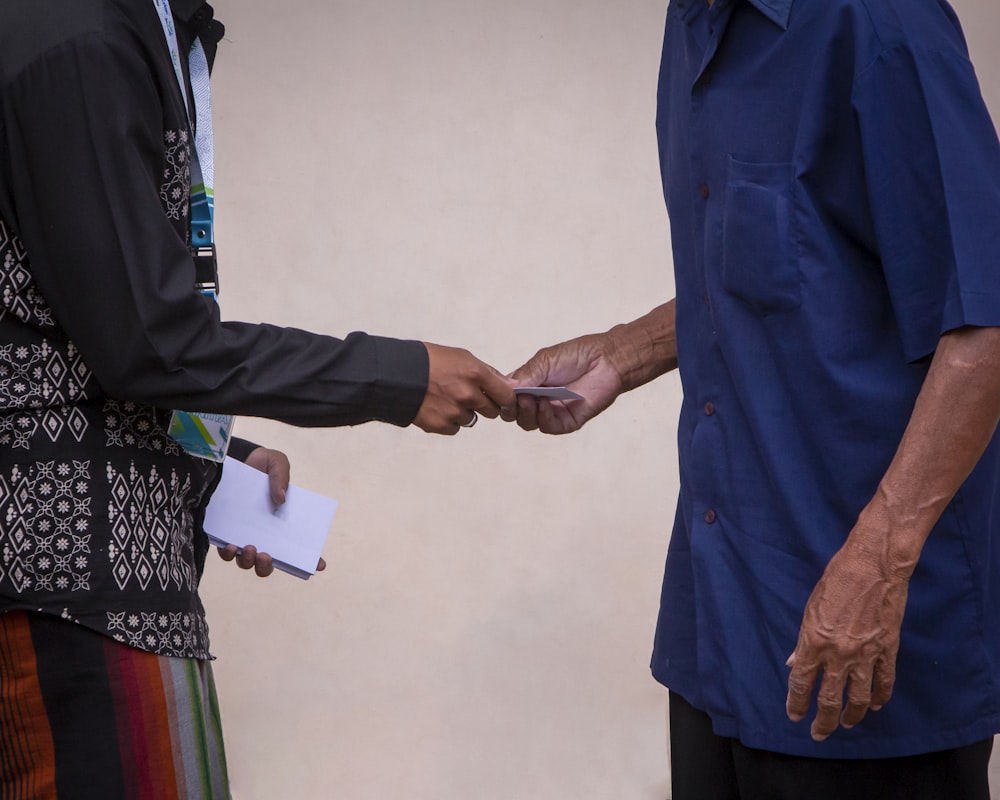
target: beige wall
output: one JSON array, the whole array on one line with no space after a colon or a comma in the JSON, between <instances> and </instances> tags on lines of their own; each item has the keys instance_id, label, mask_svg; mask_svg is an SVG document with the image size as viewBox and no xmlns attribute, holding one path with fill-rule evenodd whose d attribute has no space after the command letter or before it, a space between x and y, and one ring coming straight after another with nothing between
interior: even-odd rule
<instances>
[{"instance_id":1,"label":"beige wall","mask_svg":"<svg viewBox=\"0 0 1000 800\"><path fill-rule=\"evenodd\" d=\"M212 558L205 583L236 798L372 800L563 800L662 800L668 794L664 691L649 678L648 657L677 479L674 440L680 384L672 375L627 397L572 438L530 437L512 426L486 422L449 440L382 425L308 432L254 419L240 421L240 433L290 453L294 482L342 501L326 550L329 570L306 583L280 574L263 582ZM225 317L290 324L339 335L358 330L465 346L506 372L516 367L540 346L637 316L672 295L668 237L658 179L653 121L664 0L383 0L216 0L217 15L229 25L215 79L219 215ZM994 52L1000 20L994 0L958 0L989 99L1000 109Z\"/></svg>"}]
</instances>

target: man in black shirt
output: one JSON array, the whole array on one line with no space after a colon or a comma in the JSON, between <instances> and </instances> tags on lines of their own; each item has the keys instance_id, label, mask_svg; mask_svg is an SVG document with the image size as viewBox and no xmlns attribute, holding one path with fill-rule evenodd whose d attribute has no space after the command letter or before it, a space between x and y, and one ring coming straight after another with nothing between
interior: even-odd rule
<instances>
[{"instance_id":1,"label":"man in black shirt","mask_svg":"<svg viewBox=\"0 0 1000 800\"><path fill-rule=\"evenodd\" d=\"M266 417L301 426L351 425L376 420L447 435L515 403L511 382L464 350L355 332L342 339L264 324L221 322L216 301L199 292L191 244L191 170L198 125L187 56L196 40L210 65L223 29L202 0L173 0L172 7L163 0L0 0L0 613L0 714L15 721L0 725L0 794L65 797L73 785L87 797L129 796L148 780L175 782L185 797L193 774L201 775L196 796L228 796L225 763L213 709L207 628L197 590L206 544L199 524L218 473L217 464L188 455L167 433L172 410ZM5 699L15 690L35 700L13 711ZM140 709L147 722L140 736L129 722ZM170 739L169 731L186 725L198 732ZM72 691L85 677L101 691ZM184 720L191 704L205 709L197 720ZM158 774L165 761L187 767ZM215 742L216 750L194 747L194 740ZM194 662L198 675L175 667ZM61 697L58 717L49 704Z\"/></svg>"}]
</instances>

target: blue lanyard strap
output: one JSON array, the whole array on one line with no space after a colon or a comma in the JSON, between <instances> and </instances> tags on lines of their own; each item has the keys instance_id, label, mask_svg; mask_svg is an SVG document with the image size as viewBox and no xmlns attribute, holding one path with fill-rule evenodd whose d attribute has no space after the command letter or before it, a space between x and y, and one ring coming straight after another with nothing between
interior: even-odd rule
<instances>
[{"instance_id":1,"label":"blue lanyard strap","mask_svg":"<svg viewBox=\"0 0 1000 800\"><path fill-rule=\"evenodd\" d=\"M193 120L186 89L174 22L169 0L152 0L161 22L180 91L183 98L193 144L191 164L191 249L196 271L196 288L217 299L218 285L213 230L214 208L214 152L208 65L202 43L195 38L188 60L195 111ZM231 438L234 416L219 414L200 414L175 410L171 418L169 433L189 454L219 462L224 459Z\"/></svg>"},{"instance_id":2,"label":"blue lanyard strap","mask_svg":"<svg viewBox=\"0 0 1000 800\"><path fill-rule=\"evenodd\" d=\"M214 139L213 135L211 99L207 58L201 41L196 38L189 54L188 63L195 109L193 120L184 79L182 65L174 22L169 0L152 0L162 26L178 85L183 98L194 143L191 170L191 228L192 246L196 248L212 248L214 244Z\"/></svg>"}]
</instances>

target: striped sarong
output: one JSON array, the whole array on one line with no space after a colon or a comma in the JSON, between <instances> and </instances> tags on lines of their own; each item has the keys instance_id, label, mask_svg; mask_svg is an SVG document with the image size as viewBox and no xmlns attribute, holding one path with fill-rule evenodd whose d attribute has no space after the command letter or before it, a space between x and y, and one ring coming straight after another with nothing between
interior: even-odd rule
<instances>
[{"instance_id":1,"label":"striped sarong","mask_svg":"<svg viewBox=\"0 0 1000 800\"><path fill-rule=\"evenodd\" d=\"M230 798L217 698L209 662L159 656L129 647L76 624L43 614L16 611L0 614L0 800L218 800Z\"/></svg>"}]
</instances>

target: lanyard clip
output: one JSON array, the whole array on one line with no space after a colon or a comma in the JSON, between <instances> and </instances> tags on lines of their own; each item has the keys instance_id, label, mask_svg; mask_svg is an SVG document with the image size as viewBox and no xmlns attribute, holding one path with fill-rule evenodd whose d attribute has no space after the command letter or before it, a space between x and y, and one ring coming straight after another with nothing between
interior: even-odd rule
<instances>
[{"instance_id":1,"label":"lanyard clip","mask_svg":"<svg viewBox=\"0 0 1000 800\"><path fill-rule=\"evenodd\" d=\"M219 292L218 259L215 244L205 246L191 246L191 254L194 262L196 279L195 289L201 293L217 296Z\"/></svg>"}]
</instances>

